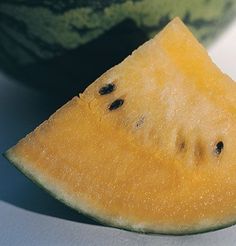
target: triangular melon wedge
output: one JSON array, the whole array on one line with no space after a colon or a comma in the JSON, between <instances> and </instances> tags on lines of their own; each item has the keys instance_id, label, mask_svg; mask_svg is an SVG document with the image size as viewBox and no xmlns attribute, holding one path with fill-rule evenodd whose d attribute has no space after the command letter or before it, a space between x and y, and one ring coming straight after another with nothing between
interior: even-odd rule
<instances>
[{"instance_id":1,"label":"triangular melon wedge","mask_svg":"<svg viewBox=\"0 0 236 246\"><path fill-rule=\"evenodd\" d=\"M121 63L108 71L87 88L83 94L74 98L15 146L6 152L6 157L28 176L41 185L56 197L77 210L112 226L138 231L172 234L184 234L212 230L233 224L236 220L236 86L232 80L218 69L212 62L204 49L195 39L180 20L176 18L157 36L140 47Z\"/></svg>"}]
</instances>

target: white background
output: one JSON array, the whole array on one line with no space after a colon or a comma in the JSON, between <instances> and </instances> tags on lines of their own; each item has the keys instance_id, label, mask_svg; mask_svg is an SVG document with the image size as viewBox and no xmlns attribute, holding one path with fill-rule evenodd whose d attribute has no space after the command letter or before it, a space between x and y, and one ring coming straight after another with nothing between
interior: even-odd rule
<instances>
[{"instance_id":1,"label":"white background","mask_svg":"<svg viewBox=\"0 0 236 246\"><path fill-rule=\"evenodd\" d=\"M169 245L180 246L218 245L231 246L236 244L236 226L213 232L190 236L178 236L146 235L129 232L99 225L59 203L28 180L14 168L1 156L0 159L0 246L11 245L101 245L107 246L120 245L160 245L165 246ZM48 96L21 86L0 73L0 152L4 151L27 133L34 129L37 125L49 116L61 103ZM236 22L234 22L214 44L209 50L210 54L217 65L221 67L223 71L236 80Z\"/></svg>"}]
</instances>

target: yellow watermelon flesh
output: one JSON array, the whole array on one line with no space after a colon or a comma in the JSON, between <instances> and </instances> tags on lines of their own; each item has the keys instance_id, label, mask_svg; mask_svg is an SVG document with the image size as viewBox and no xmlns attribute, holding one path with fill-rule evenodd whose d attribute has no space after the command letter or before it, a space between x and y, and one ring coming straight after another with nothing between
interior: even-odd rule
<instances>
[{"instance_id":1,"label":"yellow watermelon flesh","mask_svg":"<svg viewBox=\"0 0 236 246\"><path fill-rule=\"evenodd\" d=\"M110 225L137 231L172 234L184 234L212 230L236 223L236 84L213 64L206 52L180 20L175 18L155 37L140 47L121 63L109 70L88 87L80 97L75 97L16 145L6 152L7 158L28 176L41 185L56 197L77 210Z\"/></svg>"}]
</instances>

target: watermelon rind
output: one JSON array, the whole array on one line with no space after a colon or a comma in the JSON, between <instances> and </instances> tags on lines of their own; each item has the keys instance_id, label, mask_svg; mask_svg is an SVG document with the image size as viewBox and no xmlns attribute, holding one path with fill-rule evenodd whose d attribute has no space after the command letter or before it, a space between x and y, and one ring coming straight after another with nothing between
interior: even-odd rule
<instances>
[{"instance_id":1,"label":"watermelon rind","mask_svg":"<svg viewBox=\"0 0 236 246\"><path fill-rule=\"evenodd\" d=\"M205 223L192 227L179 228L179 225L173 226L170 228L160 225L156 228L148 226L146 227L144 222L144 226L140 225L136 225L130 224L128 222L121 219L114 219L107 217L101 216L95 212L91 211L92 210L86 208L79 203L75 204L67 199L65 199L59 190L55 189L52 184L48 184L42 181L37 174L33 174L28 170L24 168L24 163L18 158L11 153L11 148L2 154L7 160L15 166L17 170L18 170L43 190L50 194L53 197L67 206L95 221L102 224L112 227L125 230L139 233L152 234L175 235L189 235L194 234L205 233L214 231L232 226L236 224L236 219L232 218L230 221L220 222L209 224Z\"/></svg>"}]
</instances>

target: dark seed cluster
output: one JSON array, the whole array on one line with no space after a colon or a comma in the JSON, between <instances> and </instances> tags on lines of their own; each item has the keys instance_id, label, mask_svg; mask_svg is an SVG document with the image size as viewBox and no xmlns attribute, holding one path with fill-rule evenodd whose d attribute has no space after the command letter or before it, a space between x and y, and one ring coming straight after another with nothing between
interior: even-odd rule
<instances>
[{"instance_id":1,"label":"dark seed cluster","mask_svg":"<svg viewBox=\"0 0 236 246\"><path fill-rule=\"evenodd\" d=\"M106 95L112 93L116 88L115 84L114 83L110 83L105 85L99 89L99 94L102 95ZM117 109L123 105L124 103L124 99L119 98L119 99L114 100L108 107L109 110L112 111ZM220 155L224 147L224 143L221 141L220 141L215 145L214 149L214 153L217 155ZM185 141L182 141L178 143L179 150L182 151L184 150L186 146ZM144 122L144 117L142 116L136 123L136 127L140 127ZM198 155L202 155L201 150L198 150Z\"/></svg>"},{"instance_id":2,"label":"dark seed cluster","mask_svg":"<svg viewBox=\"0 0 236 246\"><path fill-rule=\"evenodd\" d=\"M102 95L106 95L112 93L115 89L116 88L114 83L110 83L105 85L99 89L99 94ZM108 108L110 111L115 110L122 106L124 103L124 99L117 99L111 103L108 107Z\"/></svg>"}]
</instances>

